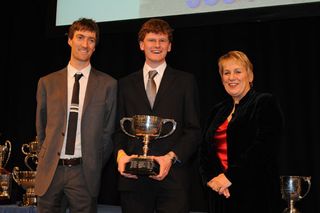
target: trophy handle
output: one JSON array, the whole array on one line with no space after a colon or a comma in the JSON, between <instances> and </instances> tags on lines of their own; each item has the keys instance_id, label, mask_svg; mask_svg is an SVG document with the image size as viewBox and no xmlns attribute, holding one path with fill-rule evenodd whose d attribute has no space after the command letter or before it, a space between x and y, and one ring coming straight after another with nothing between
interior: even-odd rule
<instances>
[{"instance_id":1,"label":"trophy handle","mask_svg":"<svg viewBox=\"0 0 320 213\"><path fill-rule=\"evenodd\" d=\"M23 144L21 148L23 154L28 155L30 154L30 150L29 144ZM26 149L29 150L29 151L26 151Z\"/></svg>"},{"instance_id":2,"label":"trophy handle","mask_svg":"<svg viewBox=\"0 0 320 213\"><path fill-rule=\"evenodd\" d=\"M311 179L310 181L311 177L302 177L303 181L308 184L308 187L306 191L303 196L299 196L299 199L303 199L309 192L311 187Z\"/></svg>"},{"instance_id":3,"label":"trophy handle","mask_svg":"<svg viewBox=\"0 0 320 213\"><path fill-rule=\"evenodd\" d=\"M26 155L25 159L24 160L26 166L32 171L33 171L32 167L29 165L28 161L30 157L34 157L32 155L30 156L31 155Z\"/></svg>"},{"instance_id":4,"label":"trophy handle","mask_svg":"<svg viewBox=\"0 0 320 213\"><path fill-rule=\"evenodd\" d=\"M170 132L166 134L161 136L161 135L156 138L162 138L166 137L170 135L175 131L176 127L176 121L175 121L172 119L162 119L162 124L164 124L168 122L172 123L172 128Z\"/></svg>"},{"instance_id":5,"label":"trophy handle","mask_svg":"<svg viewBox=\"0 0 320 213\"><path fill-rule=\"evenodd\" d=\"M12 176L15 181L19 186L20 184L20 180L18 175L19 171L19 167L14 167L12 172Z\"/></svg>"},{"instance_id":6,"label":"trophy handle","mask_svg":"<svg viewBox=\"0 0 320 213\"><path fill-rule=\"evenodd\" d=\"M5 143L6 147L8 147L8 154L4 165L2 166L5 167L8 162L9 159L11 154L11 142L8 140L6 140Z\"/></svg>"},{"instance_id":7,"label":"trophy handle","mask_svg":"<svg viewBox=\"0 0 320 213\"><path fill-rule=\"evenodd\" d=\"M134 135L129 133L130 132L127 132L124 126L124 122L126 121L130 121L132 124L133 119L128 117L125 117L120 120L120 124L122 129L125 134L132 137L136 138L138 137Z\"/></svg>"}]
</instances>

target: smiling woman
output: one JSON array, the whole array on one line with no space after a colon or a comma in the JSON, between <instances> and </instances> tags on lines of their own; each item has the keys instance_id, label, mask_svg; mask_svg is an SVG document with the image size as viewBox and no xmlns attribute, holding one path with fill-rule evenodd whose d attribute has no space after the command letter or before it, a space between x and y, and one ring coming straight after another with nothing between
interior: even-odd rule
<instances>
[{"instance_id":1,"label":"smiling woman","mask_svg":"<svg viewBox=\"0 0 320 213\"><path fill-rule=\"evenodd\" d=\"M225 90L230 97L214 106L208 118L204 133L204 138L201 147L200 162L203 185L207 186L209 206L209 213L216 213L253 212L268 213L280 212L279 200L280 196L279 189L279 185L278 166L276 162L276 151L273 149L282 141L284 122L282 111L275 97L269 93L261 93L256 91L251 87L253 79L253 67L246 54L240 51L230 51L220 57L218 61L220 75Z\"/></svg>"}]
</instances>

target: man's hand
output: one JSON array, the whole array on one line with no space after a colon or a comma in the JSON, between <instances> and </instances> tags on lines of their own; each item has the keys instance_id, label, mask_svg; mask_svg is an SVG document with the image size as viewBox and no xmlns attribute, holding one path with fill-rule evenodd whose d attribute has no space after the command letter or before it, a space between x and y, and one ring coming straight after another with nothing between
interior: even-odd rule
<instances>
[{"instance_id":1,"label":"man's hand","mask_svg":"<svg viewBox=\"0 0 320 213\"><path fill-rule=\"evenodd\" d=\"M167 154L162 156L151 156L153 160L155 160L160 166L160 170L158 175L154 176L150 176L150 178L160 181L164 179L168 174L171 168L173 162L172 161L173 158L176 157L174 153L172 151Z\"/></svg>"},{"instance_id":2,"label":"man's hand","mask_svg":"<svg viewBox=\"0 0 320 213\"><path fill-rule=\"evenodd\" d=\"M117 155L117 159L118 169L119 173L123 176L129 178L137 179L138 177L138 176L127 173L125 173L125 167L126 163L128 163L133 157L137 157L137 155L133 155L129 156L123 151L125 150L119 150Z\"/></svg>"}]
</instances>

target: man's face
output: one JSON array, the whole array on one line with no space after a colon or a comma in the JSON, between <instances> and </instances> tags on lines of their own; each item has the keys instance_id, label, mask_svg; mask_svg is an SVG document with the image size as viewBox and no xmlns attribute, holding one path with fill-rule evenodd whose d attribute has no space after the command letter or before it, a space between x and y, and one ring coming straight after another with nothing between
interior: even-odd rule
<instances>
[{"instance_id":1,"label":"man's face","mask_svg":"<svg viewBox=\"0 0 320 213\"><path fill-rule=\"evenodd\" d=\"M96 42L96 34L95 32L87 31L76 31L72 39L68 38L68 44L70 45L71 49L71 60L73 60L84 63L90 62L90 59L92 55L95 50Z\"/></svg>"},{"instance_id":2,"label":"man's face","mask_svg":"<svg viewBox=\"0 0 320 213\"><path fill-rule=\"evenodd\" d=\"M147 33L143 41L140 41L140 49L145 52L146 62L150 67L155 67L163 63L165 60L167 53L171 51L171 42L170 42L167 34L160 33L158 34L150 32L151 33Z\"/></svg>"}]
</instances>

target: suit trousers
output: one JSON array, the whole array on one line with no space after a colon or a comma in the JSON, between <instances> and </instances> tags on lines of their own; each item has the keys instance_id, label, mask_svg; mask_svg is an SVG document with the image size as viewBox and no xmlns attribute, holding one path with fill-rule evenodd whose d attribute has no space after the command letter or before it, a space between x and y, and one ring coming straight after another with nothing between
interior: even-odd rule
<instances>
[{"instance_id":1,"label":"suit trousers","mask_svg":"<svg viewBox=\"0 0 320 213\"><path fill-rule=\"evenodd\" d=\"M43 196L38 196L38 207L37 209L39 213L61 213L65 207L65 202L67 201L70 213L97 213L97 198L91 196L88 190L83 174L83 170L81 165L71 166L72 167L67 166L59 165L56 170L54 177L48 190Z\"/></svg>"},{"instance_id":2,"label":"suit trousers","mask_svg":"<svg viewBox=\"0 0 320 213\"><path fill-rule=\"evenodd\" d=\"M189 207L188 203L190 203L188 199L188 192L184 190L170 189L159 189L154 190L142 191L121 191L121 203L122 213L138 213L136 212L143 213L173 213L171 212L180 213L189 213Z\"/></svg>"}]
</instances>

